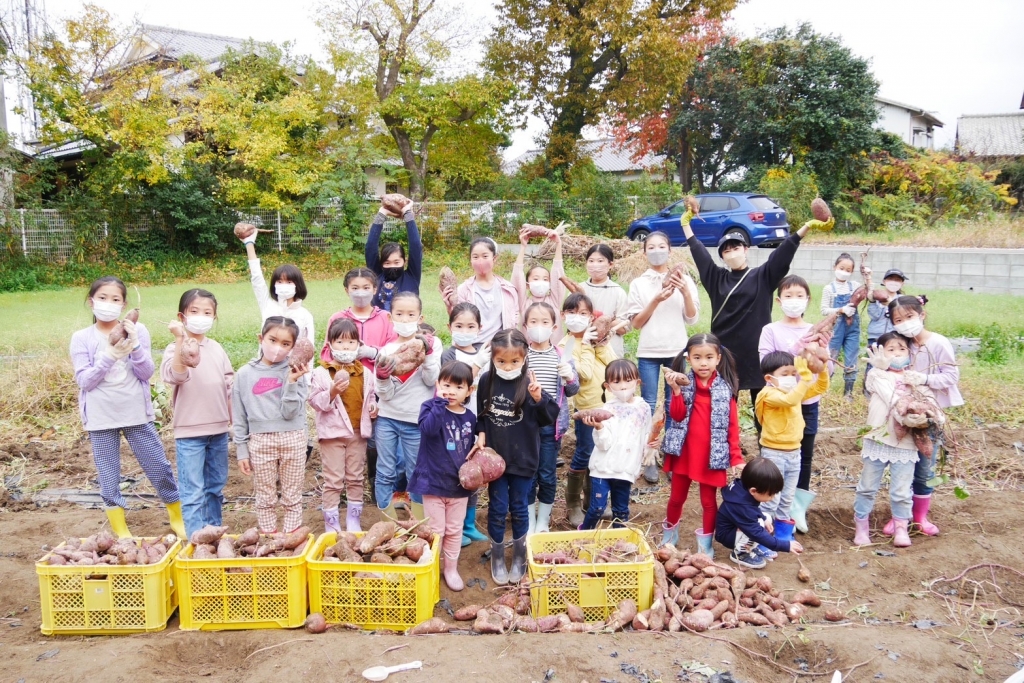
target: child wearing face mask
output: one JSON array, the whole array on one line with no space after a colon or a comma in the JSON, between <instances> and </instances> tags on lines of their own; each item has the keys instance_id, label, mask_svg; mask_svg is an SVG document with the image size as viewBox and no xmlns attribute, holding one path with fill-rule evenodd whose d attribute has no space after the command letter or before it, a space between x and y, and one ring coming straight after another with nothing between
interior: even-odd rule
<instances>
[{"instance_id":1,"label":"child wearing face mask","mask_svg":"<svg viewBox=\"0 0 1024 683\"><path fill-rule=\"evenodd\" d=\"M776 303L782 308L783 318L762 328L758 346L759 359L763 360L770 352L781 351L796 355L804 349L804 337L813 325L804 320L804 314L810 302L810 288L806 280L797 275L786 275L777 289ZM805 396L801 406L801 412L804 425L803 435L800 444L800 471L790 511L798 532L807 533L808 529L806 513L817 494L809 490L816 435L819 423L819 407L821 395Z\"/></svg>"},{"instance_id":2,"label":"child wearing face mask","mask_svg":"<svg viewBox=\"0 0 1024 683\"><path fill-rule=\"evenodd\" d=\"M608 341L595 347L596 331L591 324L594 305L584 293L573 293L568 296L562 306L563 317L569 333L560 344L564 356L571 356L579 378L579 390L573 399L573 408L577 411L599 407L603 404L602 389L606 366L617 358ZM589 471L589 459L594 448L593 428L577 419L574 425L576 444L566 480L566 513L570 524L577 528L583 521L585 512L589 506L591 490ZM566 346L571 343L571 354L565 352Z\"/></svg>"},{"instance_id":3,"label":"child wearing face mask","mask_svg":"<svg viewBox=\"0 0 1024 683\"><path fill-rule=\"evenodd\" d=\"M511 282L517 291L522 315L534 303L546 303L556 312L565 297L566 289L560 278L565 276L562 253L562 241L560 236L556 234L548 238L555 242L555 250L550 271L542 265L534 265L526 273L524 263L526 248L530 239L528 227L520 231L520 250L512 271ZM563 336L557 313L550 342L557 345Z\"/></svg>"},{"instance_id":4,"label":"child wearing face mask","mask_svg":"<svg viewBox=\"0 0 1024 683\"><path fill-rule=\"evenodd\" d=\"M498 330L516 328L521 318L520 311L519 294L513 284L494 273L494 268L497 257L497 243L489 237L476 237L470 243L470 262L475 274L454 288L448 288L441 293L449 314L459 302L473 303L481 314L481 328L478 340L482 343L488 342Z\"/></svg>"},{"instance_id":5,"label":"child wearing face mask","mask_svg":"<svg viewBox=\"0 0 1024 683\"><path fill-rule=\"evenodd\" d=\"M410 292L401 292L394 295L390 314L397 338L382 348L375 364L376 392L378 399L378 416L375 428L375 438L378 456L375 481L377 504L383 514L397 520L393 499L400 479L398 468L402 465L406 477L410 479L415 469L420 442L420 432L417 424L420 405L432 398L440 367L442 348L441 341L431 334L420 333L422 318L422 304L418 296ZM405 344L411 342L422 343L425 357L421 364L403 375L394 375L395 363L394 355ZM413 517L421 521L424 517L421 495L412 493L410 506Z\"/></svg>"},{"instance_id":6,"label":"child wearing face mask","mask_svg":"<svg viewBox=\"0 0 1024 683\"><path fill-rule=\"evenodd\" d=\"M372 420L377 414L373 380L357 357L360 341L358 329L352 319L340 318L329 325L328 342L331 348L332 360L317 367L313 372L308 401L313 410L320 448L324 480L322 503L325 531L341 533L339 508L343 486L346 494L347 508L345 531L360 532L367 441L372 435Z\"/></svg>"},{"instance_id":7,"label":"child wearing face mask","mask_svg":"<svg viewBox=\"0 0 1024 683\"><path fill-rule=\"evenodd\" d=\"M550 531L550 517L557 489L556 465L562 436L568 428L569 420L568 398L576 395L581 385L571 358L564 358L564 349L552 344L553 332L556 325L554 309L547 303L534 303L527 308L524 314L527 337L529 341L528 363L543 390L559 404L559 414L555 424L541 428L539 469L530 491L528 512L529 518L528 535L537 532L544 533Z\"/></svg>"},{"instance_id":8,"label":"child wearing face mask","mask_svg":"<svg viewBox=\"0 0 1024 683\"><path fill-rule=\"evenodd\" d=\"M888 314L896 332L909 340L911 364L902 377L905 383L931 391L939 408L944 409L963 405L964 401L958 386L960 375L953 346L945 336L925 329L927 297L923 296L900 296L889 302ZM931 452L921 452L915 468L913 484L913 526L927 536L937 535L940 529L928 519L933 489L928 483L934 476L935 463L940 449L944 448L944 433L937 425L929 424L927 433L933 445ZM883 532L891 536L895 529L891 520Z\"/></svg>"},{"instance_id":9,"label":"child wearing face mask","mask_svg":"<svg viewBox=\"0 0 1024 683\"><path fill-rule=\"evenodd\" d=\"M875 344L882 334L893 331L892 323L887 314L888 303L902 294L902 289L907 278L900 269L891 269L886 272L883 278L883 289L872 289L872 283L870 275L870 269L866 269L868 273L865 283L868 292L867 297L868 304L867 309L869 320L867 332L867 344L869 348ZM865 395L867 395L866 384L867 375L873 367L869 364L865 368L864 378L865 386Z\"/></svg>"},{"instance_id":10,"label":"child wearing face mask","mask_svg":"<svg viewBox=\"0 0 1024 683\"><path fill-rule=\"evenodd\" d=\"M239 369L232 390L233 437L240 469L243 474L253 477L257 523L262 534L277 532L277 506L279 502L284 511L283 531L293 532L302 524L302 493L304 478L307 431L304 407L307 395L306 366L290 367L289 356L300 333L297 324L288 317L272 316L264 322L259 338L260 354Z\"/></svg>"},{"instance_id":11,"label":"child wearing face mask","mask_svg":"<svg viewBox=\"0 0 1024 683\"><path fill-rule=\"evenodd\" d=\"M860 284L851 279L855 266L854 258L849 253L841 253L835 262L834 280L823 288L821 303L821 315L826 316L839 311L829 348L831 357L837 361L842 352L844 368L844 396L851 401L856 378L860 339L860 316L857 308L850 304L853 293L859 288Z\"/></svg>"},{"instance_id":12,"label":"child wearing face mask","mask_svg":"<svg viewBox=\"0 0 1024 683\"><path fill-rule=\"evenodd\" d=\"M255 251L255 242L258 232L254 229L250 236L242 239L247 253L251 284L263 321L272 316L283 316L293 319L299 328L299 334L315 341L314 319L312 313L302 305L307 296L307 290L301 270L296 265L286 264L277 267L273 272L268 286L261 268L261 262Z\"/></svg>"},{"instance_id":13,"label":"child wearing face mask","mask_svg":"<svg viewBox=\"0 0 1024 683\"><path fill-rule=\"evenodd\" d=\"M801 446L805 426L801 405L804 399L823 395L829 387L829 374L824 364L815 359L813 369L805 358L783 351L773 351L761 358L761 370L767 386L756 397L755 414L762 427L760 438L761 456L774 462L783 475L784 483L781 494L761 504L762 510L774 519L774 533L779 540L792 541L796 522L790 514L802 467ZM774 559L776 552L764 547L758 547L765 559Z\"/></svg>"},{"instance_id":14,"label":"child wearing face mask","mask_svg":"<svg viewBox=\"0 0 1024 683\"><path fill-rule=\"evenodd\" d=\"M875 368L866 380L871 396L868 412L868 425L871 429L862 439L862 454L863 468L857 488L854 506L856 532L854 542L857 546L871 544L869 518L885 469L889 469L889 486L893 543L897 547L911 546L908 528L911 517L918 512L916 496L912 502L913 485L916 478L915 471L919 456L912 430L925 428L930 422L924 415L910 413L901 416L896 408L899 401L912 392L918 400L934 404L936 398L926 385L916 385L908 380L911 355L906 339L894 331L881 335L876 346L868 349L868 362ZM941 424L943 419L940 411L934 422Z\"/></svg>"},{"instance_id":15,"label":"child wearing face mask","mask_svg":"<svg viewBox=\"0 0 1024 683\"><path fill-rule=\"evenodd\" d=\"M365 247L366 266L378 276L377 288L371 301L372 305L386 311L390 311L392 297L396 292L408 291L418 295L422 271L423 249L413 210L414 202L408 199L400 216L387 210L382 204L371 224ZM397 242L390 242L383 245L378 252L378 247L385 222L389 218L402 218L406 226L409 249L408 258L402 245Z\"/></svg>"},{"instance_id":16,"label":"child wearing face mask","mask_svg":"<svg viewBox=\"0 0 1024 683\"><path fill-rule=\"evenodd\" d=\"M628 318L628 297L622 286L610 279L610 271L614 263L614 253L607 244L595 244L586 252L586 267L589 278L579 284L581 293L586 294L592 302L595 310L611 316L617 321L625 322L612 337L610 341L611 347L618 358L625 358L623 336L629 331Z\"/></svg>"},{"instance_id":17,"label":"child wearing face mask","mask_svg":"<svg viewBox=\"0 0 1024 683\"><path fill-rule=\"evenodd\" d=\"M161 380L170 388L179 486L186 537L207 525L220 526L222 522L223 491L228 475L228 445L231 420L231 389L235 373L227 354L217 342L207 336L216 319L217 301L211 292L201 289L190 289L180 296L178 318L167 326L175 340L165 348L160 369ZM199 364L195 367L185 366L180 349L187 338L197 340L200 351Z\"/></svg>"},{"instance_id":18,"label":"child wearing face mask","mask_svg":"<svg viewBox=\"0 0 1024 683\"><path fill-rule=\"evenodd\" d=\"M92 283L86 300L93 313L93 324L74 333L69 347L75 380L79 387L79 410L84 428L89 435L97 470L104 507L113 532L120 538L131 537L125 518L126 501L120 490L120 441L122 432L141 467L167 508L172 531L180 537L186 537L178 488L155 426L149 383L155 368L150 351L150 336L144 324L123 320L124 339L112 345L109 338L126 306L127 290L123 282L115 276L104 276Z\"/></svg>"},{"instance_id":19,"label":"child wearing face mask","mask_svg":"<svg viewBox=\"0 0 1024 683\"><path fill-rule=\"evenodd\" d=\"M739 384L734 358L715 335L698 333L688 339L684 348L672 361L671 372L665 374L672 393L666 417L665 432L661 446L665 471L672 473L671 488L663 529L662 544L679 544L678 526L691 483L698 482L703 526L695 530L698 551L714 558L713 539L718 509L716 492L726 485L726 469L732 468L734 476L738 476L745 464L740 446L738 413L736 397ZM688 359L692 370L685 372Z\"/></svg>"},{"instance_id":20,"label":"child wearing face mask","mask_svg":"<svg viewBox=\"0 0 1024 683\"><path fill-rule=\"evenodd\" d=\"M601 422L588 417L583 421L594 430L594 448L589 464L592 491L588 510L580 529L595 529L607 504L611 503L614 527L622 527L629 519L629 500L632 484L640 474L641 464L652 424L652 414L646 402L636 394L640 379L636 365L629 360L616 359L606 367L604 387L607 400L602 407L614 416Z\"/></svg>"},{"instance_id":21,"label":"child wearing face mask","mask_svg":"<svg viewBox=\"0 0 1024 683\"><path fill-rule=\"evenodd\" d=\"M541 428L556 424L560 408L554 399L544 391L529 366L527 338L518 329L506 329L498 332L492 339L491 366L481 375L477 397L477 446L493 448L506 463L504 475L489 484L488 533L491 543L491 578L499 585L519 582L526 573L526 540L528 532L528 500L531 487L539 469ZM506 518L510 513L513 535L513 559L511 567L506 566L504 542Z\"/></svg>"}]
</instances>

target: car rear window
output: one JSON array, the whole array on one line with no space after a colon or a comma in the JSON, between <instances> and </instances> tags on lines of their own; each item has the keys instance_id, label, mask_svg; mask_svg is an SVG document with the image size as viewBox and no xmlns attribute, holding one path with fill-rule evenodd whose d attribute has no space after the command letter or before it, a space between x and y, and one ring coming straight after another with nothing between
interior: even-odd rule
<instances>
[{"instance_id":1,"label":"car rear window","mask_svg":"<svg viewBox=\"0 0 1024 683\"><path fill-rule=\"evenodd\" d=\"M704 197L701 201L701 213L726 211L730 209L730 198L722 196L710 196L708 197Z\"/></svg>"},{"instance_id":2,"label":"car rear window","mask_svg":"<svg viewBox=\"0 0 1024 683\"><path fill-rule=\"evenodd\" d=\"M754 196L748 198L748 200L754 208L762 211L769 210L777 210L781 208L773 201L767 197L763 196Z\"/></svg>"}]
</instances>

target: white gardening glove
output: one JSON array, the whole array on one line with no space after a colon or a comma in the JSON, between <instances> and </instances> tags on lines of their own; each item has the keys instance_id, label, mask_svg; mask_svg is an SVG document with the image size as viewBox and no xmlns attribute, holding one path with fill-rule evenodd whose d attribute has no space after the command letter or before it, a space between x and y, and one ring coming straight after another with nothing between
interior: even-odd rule
<instances>
[{"instance_id":1,"label":"white gardening glove","mask_svg":"<svg viewBox=\"0 0 1024 683\"><path fill-rule=\"evenodd\" d=\"M116 361L120 361L129 356L133 348L130 339L124 339L116 344L111 346L107 349L106 353Z\"/></svg>"},{"instance_id":2,"label":"white gardening glove","mask_svg":"<svg viewBox=\"0 0 1024 683\"><path fill-rule=\"evenodd\" d=\"M919 414L909 413L903 417L902 422L904 426L911 428L922 428L927 426L928 420L926 416Z\"/></svg>"},{"instance_id":3,"label":"white gardening glove","mask_svg":"<svg viewBox=\"0 0 1024 683\"><path fill-rule=\"evenodd\" d=\"M847 305L841 308L842 313L850 318L856 314L856 308L849 305Z\"/></svg>"},{"instance_id":4,"label":"white gardening glove","mask_svg":"<svg viewBox=\"0 0 1024 683\"><path fill-rule=\"evenodd\" d=\"M903 372L903 379L904 383L913 386L925 385L928 377L923 373L911 370L907 370Z\"/></svg>"},{"instance_id":5,"label":"white gardening glove","mask_svg":"<svg viewBox=\"0 0 1024 683\"><path fill-rule=\"evenodd\" d=\"M559 375L564 381L568 382L572 380L574 375L572 369L571 365L567 362L563 362L558 364L557 369Z\"/></svg>"},{"instance_id":6,"label":"white gardening glove","mask_svg":"<svg viewBox=\"0 0 1024 683\"><path fill-rule=\"evenodd\" d=\"M131 341L130 350L138 348L139 344L138 331L136 325L129 320L124 320L122 323L128 336L128 341Z\"/></svg>"},{"instance_id":7,"label":"white gardening glove","mask_svg":"<svg viewBox=\"0 0 1024 683\"><path fill-rule=\"evenodd\" d=\"M880 370L887 370L890 365L890 359L885 356L883 349L876 345L867 349L867 359L869 364L873 367Z\"/></svg>"},{"instance_id":8,"label":"white gardening glove","mask_svg":"<svg viewBox=\"0 0 1024 683\"><path fill-rule=\"evenodd\" d=\"M378 355L378 349L365 345L360 345L357 351L356 359L366 359L375 360Z\"/></svg>"},{"instance_id":9,"label":"white gardening glove","mask_svg":"<svg viewBox=\"0 0 1024 683\"><path fill-rule=\"evenodd\" d=\"M243 245L254 244L257 238L258 232L253 232L252 234L246 237L241 240Z\"/></svg>"},{"instance_id":10,"label":"white gardening glove","mask_svg":"<svg viewBox=\"0 0 1024 683\"><path fill-rule=\"evenodd\" d=\"M582 338L583 342L589 344L593 345L596 340L598 335L597 330L595 326L592 325L585 330Z\"/></svg>"}]
</instances>

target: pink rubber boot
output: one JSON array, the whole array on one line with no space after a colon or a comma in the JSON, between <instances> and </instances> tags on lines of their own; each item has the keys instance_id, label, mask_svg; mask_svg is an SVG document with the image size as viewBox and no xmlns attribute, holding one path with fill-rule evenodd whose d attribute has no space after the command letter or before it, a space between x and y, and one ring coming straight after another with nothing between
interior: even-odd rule
<instances>
[{"instance_id":1,"label":"pink rubber boot","mask_svg":"<svg viewBox=\"0 0 1024 683\"><path fill-rule=\"evenodd\" d=\"M446 553L444 557L444 568L443 575L445 582L449 589L456 592L464 590L464 582L458 572L458 554L453 557Z\"/></svg>"},{"instance_id":2,"label":"pink rubber boot","mask_svg":"<svg viewBox=\"0 0 1024 683\"><path fill-rule=\"evenodd\" d=\"M862 519L855 517L855 525L856 531L854 539L854 544L860 546L871 544L869 522L869 518L866 517Z\"/></svg>"},{"instance_id":3,"label":"pink rubber boot","mask_svg":"<svg viewBox=\"0 0 1024 683\"><path fill-rule=\"evenodd\" d=\"M908 526L909 520L901 519L895 519L894 522L895 532L893 538L893 545L896 547L909 547L912 543L908 533Z\"/></svg>"},{"instance_id":4,"label":"pink rubber boot","mask_svg":"<svg viewBox=\"0 0 1024 683\"><path fill-rule=\"evenodd\" d=\"M928 513L930 509L931 499L931 494L928 495L914 495L913 500L912 515L914 524L924 535L933 536L939 534L940 529L928 520Z\"/></svg>"},{"instance_id":5,"label":"pink rubber boot","mask_svg":"<svg viewBox=\"0 0 1024 683\"><path fill-rule=\"evenodd\" d=\"M883 534L888 536L892 536L895 532L895 520L891 518L890 519L883 528Z\"/></svg>"}]
</instances>

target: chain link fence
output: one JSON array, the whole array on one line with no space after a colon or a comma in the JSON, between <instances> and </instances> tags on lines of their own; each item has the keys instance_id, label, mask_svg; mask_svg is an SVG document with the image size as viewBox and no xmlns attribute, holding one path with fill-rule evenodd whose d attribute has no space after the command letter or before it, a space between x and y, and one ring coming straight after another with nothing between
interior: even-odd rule
<instances>
[{"instance_id":1,"label":"chain link fence","mask_svg":"<svg viewBox=\"0 0 1024 683\"><path fill-rule=\"evenodd\" d=\"M653 197L627 197L625 202L610 203L584 198L527 201L515 200L427 202L416 205L416 219L426 248L460 247L476 236L485 235L505 243L516 243L519 228L525 223L553 226L563 221L571 226L570 231L621 237L632 220L658 211L666 203ZM8 254L64 262L81 255L103 249L118 231L136 235L168 228L160 214L141 212L117 218L89 213L68 212L51 209L14 209L2 215ZM298 249L325 251L333 247L352 218L351 207L326 205L294 210L248 209L236 211L238 218L270 232L260 241L279 251ZM384 234L404 235L405 227L403 221L389 218L384 227ZM357 210L371 217L378 204L369 203ZM365 239L371 221L363 220L358 237Z\"/></svg>"}]
</instances>

